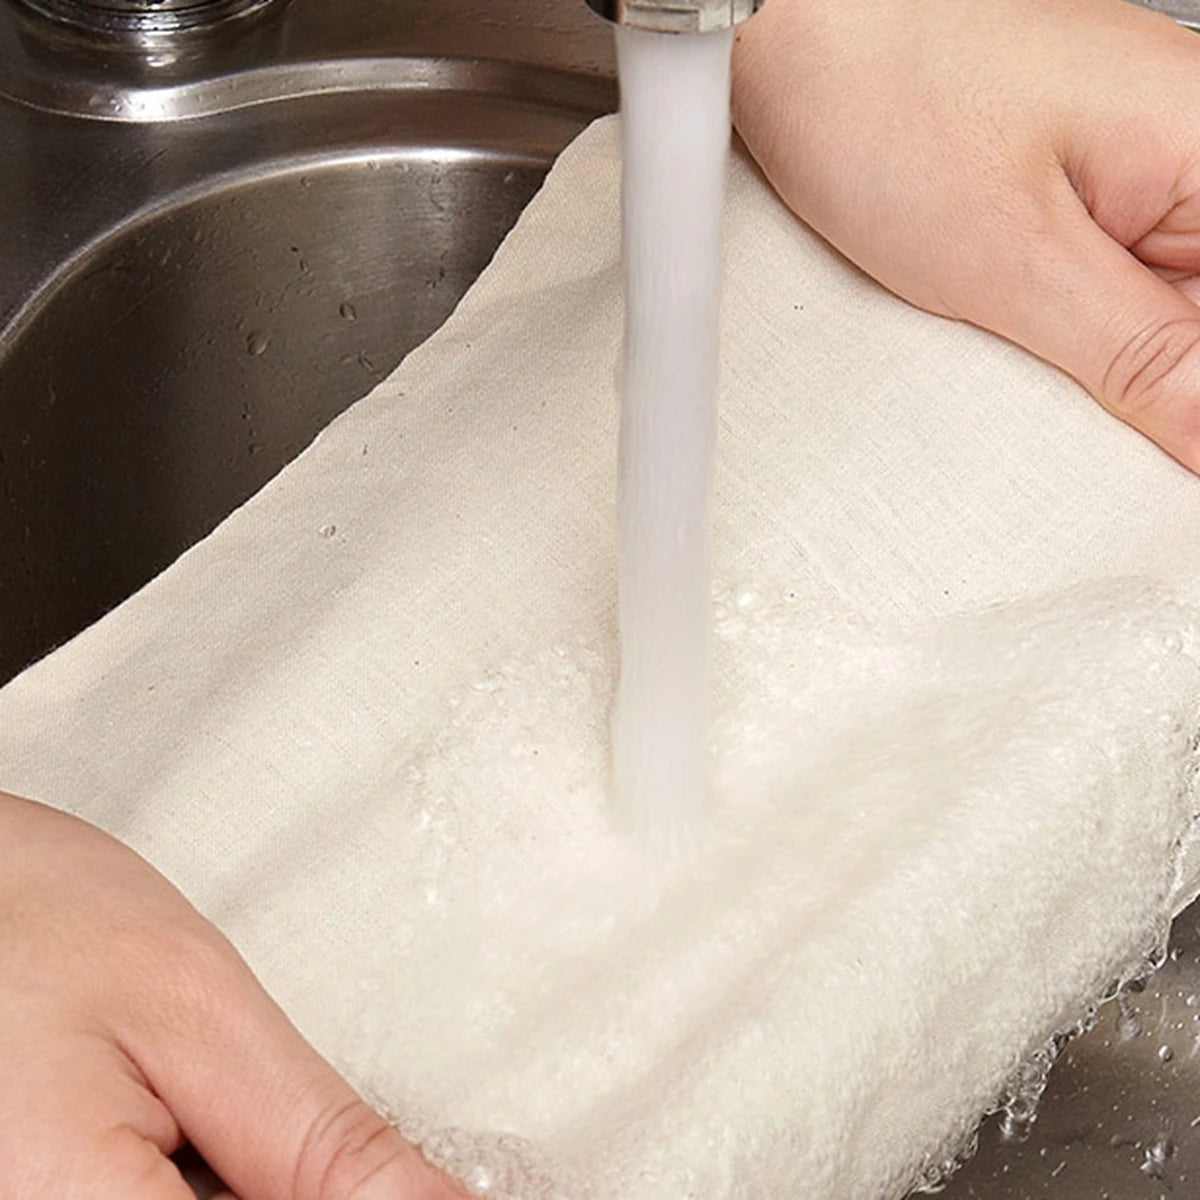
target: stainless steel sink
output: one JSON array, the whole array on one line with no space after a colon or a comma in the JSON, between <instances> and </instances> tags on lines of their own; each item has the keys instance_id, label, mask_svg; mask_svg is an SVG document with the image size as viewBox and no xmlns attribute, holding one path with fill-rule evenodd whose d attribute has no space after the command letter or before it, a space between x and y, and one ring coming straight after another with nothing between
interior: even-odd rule
<instances>
[{"instance_id":1,"label":"stainless steel sink","mask_svg":"<svg viewBox=\"0 0 1200 1200\"><path fill-rule=\"evenodd\" d=\"M0 560L0 682L91 622L152 577L275 474L338 412L363 394L442 321L487 261L563 146L592 118L615 105L608 30L579 0L296 1L241 22L229 22L170 53L161 43L104 45L0 0Z\"/></svg>"},{"instance_id":2,"label":"stainless steel sink","mask_svg":"<svg viewBox=\"0 0 1200 1200\"><path fill-rule=\"evenodd\" d=\"M177 42L145 30L105 45L7 0L0 0L0 623L0 682L98 617L158 572L272 476L338 412L368 390L441 321L484 265L561 148L590 118L615 106L609 33L580 0L279 0ZM1176 922L1177 954L1144 992L1107 1007L1096 1030L1067 1048L1030 1139L1015 1146L986 1126L981 1153L945 1189L946 1198L1124 1200L1191 1194L1200 1183L1200 932L1196 908ZM212 1178L193 1160L188 1168L200 1195L212 1191ZM1155 0L1184 17L1200 0ZM45 11L69 8L74 0L32 0Z\"/></svg>"}]
</instances>

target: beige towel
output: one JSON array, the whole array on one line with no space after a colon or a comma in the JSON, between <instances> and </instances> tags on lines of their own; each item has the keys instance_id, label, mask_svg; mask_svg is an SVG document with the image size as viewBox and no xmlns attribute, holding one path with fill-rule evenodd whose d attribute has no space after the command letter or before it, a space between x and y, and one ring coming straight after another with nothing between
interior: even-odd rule
<instances>
[{"instance_id":1,"label":"beige towel","mask_svg":"<svg viewBox=\"0 0 1200 1200\"><path fill-rule=\"evenodd\" d=\"M605 735L614 656L615 372L620 331L616 122L602 121L575 143L453 319L253 501L119 610L0 692L0 785L80 813L137 847L227 931L303 1031L451 1167L491 1195L637 1200L896 1197L958 1144L1017 1067L1152 948L1169 916L1200 888L1191 781L1200 710L1196 601L1200 583L1200 483L1098 409L1061 375L989 335L917 312L881 291L795 222L743 158L731 166L716 537L720 810L710 840L686 869L652 862L616 830L605 797Z\"/></svg>"}]
</instances>

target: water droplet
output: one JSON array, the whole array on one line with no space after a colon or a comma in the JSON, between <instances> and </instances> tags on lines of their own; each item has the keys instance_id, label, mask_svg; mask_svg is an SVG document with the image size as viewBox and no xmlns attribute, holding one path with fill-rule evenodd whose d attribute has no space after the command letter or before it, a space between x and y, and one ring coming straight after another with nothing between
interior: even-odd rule
<instances>
[{"instance_id":1,"label":"water droplet","mask_svg":"<svg viewBox=\"0 0 1200 1200\"><path fill-rule=\"evenodd\" d=\"M270 335L264 332L256 330L247 335L246 342L246 352L253 357L259 357L265 353L270 344Z\"/></svg>"},{"instance_id":2,"label":"water droplet","mask_svg":"<svg viewBox=\"0 0 1200 1200\"><path fill-rule=\"evenodd\" d=\"M1140 1170L1149 1177L1159 1179L1164 1177L1166 1164L1174 1154L1174 1146L1170 1139L1163 1136L1146 1148Z\"/></svg>"},{"instance_id":3,"label":"water droplet","mask_svg":"<svg viewBox=\"0 0 1200 1200\"><path fill-rule=\"evenodd\" d=\"M347 321L353 321L357 320L357 312L353 304L347 301L341 304L339 308L339 314L341 318Z\"/></svg>"},{"instance_id":4,"label":"water droplet","mask_svg":"<svg viewBox=\"0 0 1200 1200\"><path fill-rule=\"evenodd\" d=\"M478 1195L486 1196L491 1190L493 1181L491 1173L484 1164L476 1164L467 1174L464 1181L469 1189Z\"/></svg>"},{"instance_id":5,"label":"water droplet","mask_svg":"<svg viewBox=\"0 0 1200 1200\"><path fill-rule=\"evenodd\" d=\"M1140 1036L1143 1027L1139 1015L1133 1010L1123 1007L1117 1018L1116 1026L1119 1037L1123 1041L1130 1041Z\"/></svg>"},{"instance_id":6,"label":"water droplet","mask_svg":"<svg viewBox=\"0 0 1200 1200\"><path fill-rule=\"evenodd\" d=\"M1173 1060L1174 1054L1170 1046L1163 1044L1158 1051L1158 1059L1165 1064Z\"/></svg>"}]
</instances>

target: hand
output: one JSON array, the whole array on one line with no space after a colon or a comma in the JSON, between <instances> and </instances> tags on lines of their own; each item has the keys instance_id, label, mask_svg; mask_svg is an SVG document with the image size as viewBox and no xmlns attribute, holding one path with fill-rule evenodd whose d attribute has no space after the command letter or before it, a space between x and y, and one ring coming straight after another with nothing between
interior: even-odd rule
<instances>
[{"instance_id":1,"label":"hand","mask_svg":"<svg viewBox=\"0 0 1200 1200\"><path fill-rule=\"evenodd\" d=\"M167 882L132 851L82 821L0 793L0 1156L0 1194L8 1200L191 1200L192 1194L168 1156L189 1138L243 1200L432 1200L465 1195L425 1163L300 1037L226 940Z\"/></svg>"},{"instance_id":2,"label":"hand","mask_svg":"<svg viewBox=\"0 0 1200 1200\"><path fill-rule=\"evenodd\" d=\"M737 128L773 184L796 213L880 282L919 307L994 330L1069 372L1106 408L1147 435L1195 472L1200 470L1200 311L1193 303L1200 287L1200 36L1121 0L772 0L739 31L734 61L734 111Z\"/></svg>"}]
</instances>

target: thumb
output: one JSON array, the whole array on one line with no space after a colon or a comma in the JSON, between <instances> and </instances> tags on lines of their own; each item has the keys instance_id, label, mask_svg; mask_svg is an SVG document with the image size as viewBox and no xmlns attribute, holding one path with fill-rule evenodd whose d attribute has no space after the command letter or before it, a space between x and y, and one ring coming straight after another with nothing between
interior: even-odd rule
<instances>
[{"instance_id":1,"label":"thumb","mask_svg":"<svg viewBox=\"0 0 1200 1200\"><path fill-rule=\"evenodd\" d=\"M1143 433L1192 471L1200 472L1200 308L1103 231L1079 203L1079 211L1057 230L1031 268L1014 286L993 293L999 307L980 321L1073 375L1109 412Z\"/></svg>"},{"instance_id":2,"label":"thumb","mask_svg":"<svg viewBox=\"0 0 1200 1200\"><path fill-rule=\"evenodd\" d=\"M149 1024L156 1030L130 1048L154 1090L168 1106L185 1135L241 1200L455 1200L470 1195L431 1166L308 1045L230 946L216 932L212 959L189 969L196 985L175 992L172 1012Z\"/></svg>"}]
</instances>

